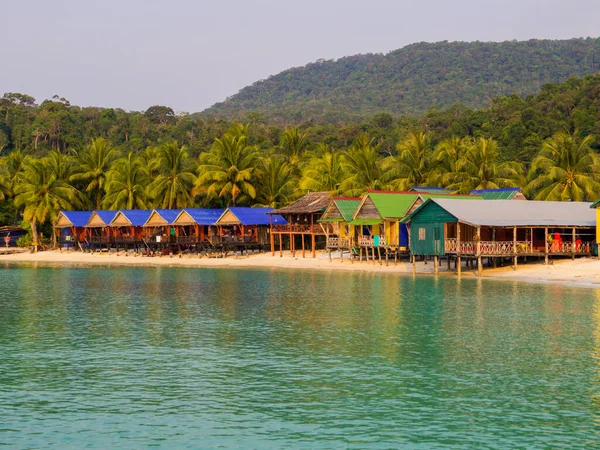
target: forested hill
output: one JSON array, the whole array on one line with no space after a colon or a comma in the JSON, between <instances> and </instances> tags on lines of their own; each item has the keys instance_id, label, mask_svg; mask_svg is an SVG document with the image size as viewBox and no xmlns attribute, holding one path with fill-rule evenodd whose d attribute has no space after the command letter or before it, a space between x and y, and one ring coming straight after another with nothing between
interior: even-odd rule
<instances>
[{"instance_id":1,"label":"forested hill","mask_svg":"<svg viewBox=\"0 0 600 450\"><path fill-rule=\"evenodd\" d=\"M600 69L600 38L588 39L510 41L498 43L490 42L455 42L417 43L386 54L370 54L350 56L335 60L321 60L303 67L293 68L246 87L222 103L218 103L203 112L216 118L241 119L253 112L260 113L267 121L281 124L311 121L318 123L366 119L379 112L386 112L396 115L420 115L433 107L444 108L456 103L472 108L486 107L494 97L515 94L522 96L537 93L544 83L562 83L570 77L598 73Z\"/></svg>"}]
</instances>

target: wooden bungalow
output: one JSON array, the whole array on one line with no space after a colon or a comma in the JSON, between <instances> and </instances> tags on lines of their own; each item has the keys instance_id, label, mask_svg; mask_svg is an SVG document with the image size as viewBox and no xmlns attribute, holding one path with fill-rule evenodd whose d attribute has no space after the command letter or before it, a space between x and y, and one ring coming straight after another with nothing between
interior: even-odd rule
<instances>
[{"instance_id":1,"label":"wooden bungalow","mask_svg":"<svg viewBox=\"0 0 600 450\"><path fill-rule=\"evenodd\" d=\"M225 210L214 224L217 228L217 236L221 241L221 243L237 245L242 244L248 246L254 246L262 249L266 247L273 239L269 229L273 225L287 225L286 221L282 216L275 214L269 214L274 208L229 207Z\"/></svg>"},{"instance_id":2,"label":"wooden bungalow","mask_svg":"<svg viewBox=\"0 0 600 450\"><path fill-rule=\"evenodd\" d=\"M331 249L352 250L354 237L354 228L351 224L354 215L361 202L361 198L352 198L338 197L333 198L321 217L318 221L327 237L327 249L331 251Z\"/></svg>"},{"instance_id":3,"label":"wooden bungalow","mask_svg":"<svg viewBox=\"0 0 600 450\"><path fill-rule=\"evenodd\" d=\"M144 226L153 212L149 210L119 210L108 226L111 230L112 242L117 250L133 248L134 250L138 250L146 237L146 232Z\"/></svg>"},{"instance_id":4,"label":"wooden bungalow","mask_svg":"<svg viewBox=\"0 0 600 450\"><path fill-rule=\"evenodd\" d=\"M274 210L269 214L282 216L285 220L287 224L279 224L273 223L270 230L272 239L271 252L275 256L275 237L279 239L280 255L282 254L284 237L289 237L289 249L295 257L296 249L296 237L301 241L302 255L305 258L305 237L310 238L312 256L316 258L316 240L318 236L325 236L326 234L323 228L318 223L319 220L331 201L330 192L312 192L307 194L290 205L279 209Z\"/></svg>"},{"instance_id":5,"label":"wooden bungalow","mask_svg":"<svg viewBox=\"0 0 600 450\"><path fill-rule=\"evenodd\" d=\"M106 210L97 210L92 212L90 218L85 226L86 230L86 239L88 244L94 248L98 248L103 246L108 248L112 240L112 230L109 225L116 215L118 211Z\"/></svg>"},{"instance_id":6,"label":"wooden bungalow","mask_svg":"<svg viewBox=\"0 0 600 450\"><path fill-rule=\"evenodd\" d=\"M384 254L393 253L395 258L399 252L408 252L409 246L408 230L406 225L401 222L421 200L420 194L413 192L370 191L363 198L354 215L351 224L356 227L355 234L355 243L358 247L362 259L363 249L368 260L370 250L374 260L376 250L381 260L381 250L384 250Z\"/></svg>"},{"instance_id":7,"label":"wooden bungalow","mask_svg":"<svg viewBox=\"0 0 600 450\"><path fill-rule=\"evenodd\" d=\"M217 235L216 228L213 226L225 211L221 209L188 208L181 211L172 223L176 228L177 242L184 244L194 244L209 241L213 234L211 232L214 227L215 230L214 235Z\"/></svg>"},{"instance_id":8,"label":"wooden bungalow","mask_svg":"<svg viewBox=\"0 0 600 450\"><path fill-rule=\"evenodd\" d=\"M61 211L58 215L57 219L54 225L54 230L56 241L60 249L77 249L81 242L85 242L87 236L88 230L86 227L92 215L92 211Z\"/></svg>"},{"instance_id":9,"label":"wooden bungalow","mask_svg":"<svg viewBox=\"0 0 600 450\"><path fill-rule=\"evenodd\" d=\"M404 221L410 223L410 235L411 253L414 265L415 256L434 256L436 272L440 256L448 256L448 266L451 258L455 259L459 274L461 269L461 258L468 260L470 264L477 260L478 274L482 272L482 261L484 257L495 264L498 259L512 257L513 267L517 267L518 257L536 256L543 257L547 264L549 256L560 255L566 256L587 255L591 253L594 236L595 220L594 213L590 209L590 203L576 202L545 202L539 201L517 202L502 200L491 200L476 202L444 198L430 198Z\"/></svg>"}]
</instances>

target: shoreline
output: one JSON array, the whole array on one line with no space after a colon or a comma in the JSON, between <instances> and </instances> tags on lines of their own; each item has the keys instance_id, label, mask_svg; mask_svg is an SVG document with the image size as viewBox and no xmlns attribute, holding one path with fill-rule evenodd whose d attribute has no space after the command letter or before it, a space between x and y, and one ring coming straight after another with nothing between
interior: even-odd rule
<instances>
[{"instance_id":1,"label":"shoreline","mask_svg":"<svg viewBox=\"0 0 600 450\"><path fill-rule=\"evenodd\" d=\"M213 258L184 255L154 257L130 256L101 253L94 254L69 251L58 251L54 250L33 254L28 252L4 255L0 255L0 263L39 263L52 265L107 266L158 267L216 268L307 270L338 271L406 275L412 275L412 264L400 260L396 266L392 260L387 267L384 263L362 262L346 260L342 263L338 258L330 262L326 252L318 252L317 258L297 256L293 257L288 251L281 257L276 253L275 257L268 253L264 253L241 257ZM521 264L515 272L512 267L484 268L482 279L515 281L531 283L555 284L593 288L600 288L600 259L580 258L575 260L556 260L547 266L542 263ZM417 262L417 275L434 276L433 261L427 263ZM439 268L439 277L457 277L455 269L448 270L444 263ZM476 272L463 268L462 277L478 279Z\"/></svg>"}]
</instances>

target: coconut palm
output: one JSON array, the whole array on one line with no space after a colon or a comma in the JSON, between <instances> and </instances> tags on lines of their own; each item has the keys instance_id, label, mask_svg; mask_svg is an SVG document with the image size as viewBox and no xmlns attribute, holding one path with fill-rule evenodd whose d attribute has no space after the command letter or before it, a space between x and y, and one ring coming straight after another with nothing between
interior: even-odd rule
<instances>
[{"instance_id":1,"label":"coconut palm","mask_svg":"<svg viewBox=\"0 0 600 450\"><path fill-rule=\"evenodd\" d=\"M447 188L461 194L467 194L476 189L494 189L506 187L516 187L522 184L524 171L522 165L516 161L500 162L500 154L496 142L492 139L481 138L473 142L456 163L456 171L446 175L445 179L449 182Z\"/></svg>"},{"instance_id":2,"label":"coconut palm","mask_svg":"<svg viewBox=\"0 0 600 450\"><path fill-rule=\"evenodd\" d=\"M59 180L48 158L38 159L26 158L23 164L23 176L15 186L15 206L23 208L23 219L31 224L34 249L36 253L39 243L37 225L42 224L48 220L54 220L61 209L72 209L81 206L81 198L78 191L63 180Z\"/></svg>"},{"instance_id":3,"label":"coconut palm","mask_svg":"<svg viewBox=\"0 0 600 450\"><path fill-rule=\"evenodd\" d=\"M73 174L75 169L75 162L72 156L62 153L58 150L51 150L48 154L48 162L50 166L54 172L58 180L68 182Z\"/></svg>"},{"instance_id":4,"label":"coconut palm","mask_svg":"<svg viewBox=\"0 0 600 450\"><path fill-rule=\"evenodd\" d=\"M432 156L432 151L428 137L424 133L414 131L404 140L397 145L397 155L390 156L385 159L382 164L383 169L388 172L390 178L395 189L403 190L407 190L416 185L427 185L436 184L432 182L433 170L437 163Z\"/></svg>"},{"instance_id":5,"label":"coconut palm","mask_svg":"<svg viewBox=\"0 0 600 450\"><path fill-rule=\"evenodd\" d=\"M533 161L530 172L530 181L524 191L536 200L573 201L596 200L600 191L600 157L590 147L592 140L590 136L580 139L575 135L559 132L544 142L539 154Z\"/></svg>"},{"instance_id":6,"label":"coconut palm","mask_svg":"<svg viewBox=\"0 0 600 450\"><path fill-rule=\"evenodd\" d=\"M1 160L0 168L3 174L4 194L10 198L13 194L13 187L22 179L23 173L23 163L26 157L26 154L20 150L14 150Z\"/></svg>"},{"instance_id":7,"label":"coconut palm","mask_svg":"<svg viewBox=\"0 0 600 450\"><path fill-rule=\"evenodd\" d=\"M298 127L289 127L285 129L280 138L280 142L278 147L279 153L285 156L286 160L294 169L297 173L299 170L299 166L301 158L309 146L308 135L304 133L301 133Z\"/></svg>"},{"instance_id":8,"label":"coconut palm","mask_svg":"<svg viewBox=\"0 0 600 450\"><path fill-rule=\"evenodd\" d=\"M315 191L328 191L333 192L333 195L340 193L341 185L346 177L346 175L342 161L342 157L340 152L333 152L328 145L321 143L311 155L307 163L304 165L302 177L300 181L300 188L304 190Z\"/></svg>"},{"instance_id":9,"label":"coconut palm","mask_svg":"<svg viewBox=\"0 0 600 450\"><path fill-rule=\"evenodd\" d=\"M295 195L294 189L297 185L297 179L294 174L291 166L281 157L274 156L261 159L256 172L256 185L257 195L254 203L258 206L278 208L288 203Z\"/></svg>"},{"instance_id":10,"label":"coconut palm","mask_svg":"<svg viewBox=\"0 0 600 450\"><path fill-rule=\"evenodd\" d=\"M342 165L347 174L347 178L342 182L341 187L342 192L346 195L355 197L361 195L368 190L386 189L388 187L387 178L382 170L381 159L378 153L378 146L374 144L374 140L363 134L358 137L349 151L343 154L342 159Z\"/></svg>"},{"instance_id":11,"label":"coconut palm","mask_svg":"<svg viewBox=\"0 0 600 450\"><path fill-rule=\"evenodd\" d=\"M198 192L206 195L208 200L221 199L228 205L235 205L240 202L247 201L256 197L256 188L254 184L254 178L260 155L256 147L247 144L247 127L238 126L233 127L220 138L216 138L210 151L201 155L198 170L199 175L196 187Z\"/></svg>"},{"instance_id":12,"label":"coconut palm","mask_svg":"<svg viewBox=\"0 0 600 450\"><path fill-rule=\"evenodd\" d=\"M103 201L103 207L107 209L117 210L122 209L146 209L149 205L147 191L149 180L146 168L147 167L141 159L136 157L131 151L127 156L116 161L109 173L106 185L106 195Z\"/></svg>"},{"instance_id":13,"label":"coconut palm","mask_svg":"<svg viewBox=\"0 0 600 450\"><path fill-rule=\"evenodd\" d=\"M85 191L91 194L96 209L100 209L104 193L104 189L108 173L110 169L112 162L119 157L119 153L109 142L102 138L93 139L82 151L78 152L75 156L78 162L77 172L71 176L71 181L81 181L86 182Z\"/></svg>"},{"instance_id":14,"label":"coconut palm","mask_svg":"<svg viewBox=\"0 0 600 450\"><path fill-rule=\"evenodd\" d=\"M196 178L195 172L196 168L196 163L189 155L185 146L179 147L175 141L161 145L156 151L156 155L154 163L159 169L159 173L148 187L149 192L155 199L157 205L162 208L180 208L189 207L194 202L191 194Z\"/></svg>"},{"instance_id":15,"label":"coconut palm","mask_svg":"<svg viewBox=\"0 0 600 450\"><path fill-rule=\"evenodd\" d=\"M442 141L437 145L432 156L434 163L432 170L430 179L428 181L436 185L447 186L452 175L457 172L457 165L460 160L466 153L468 149L472 144L470 138L460 138L456 136L452 137Z\"/></svg>"}]
</instances>

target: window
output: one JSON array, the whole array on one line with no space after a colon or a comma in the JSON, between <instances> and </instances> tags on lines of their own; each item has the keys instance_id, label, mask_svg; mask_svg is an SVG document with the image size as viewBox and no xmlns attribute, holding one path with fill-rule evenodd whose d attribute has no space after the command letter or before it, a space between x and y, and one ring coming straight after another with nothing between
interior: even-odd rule
<instances>
[{"instance_id":1,"label":"window","mask_svg":"<svg viewBox=\"0 0 600 450\"><path fill-rule=\"evenodd\" d=\"M425 240L426 232L425 228L419 228L419 240Z\"/></svg>"}]
</instances>

